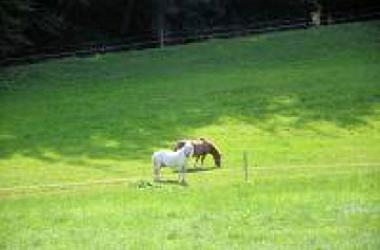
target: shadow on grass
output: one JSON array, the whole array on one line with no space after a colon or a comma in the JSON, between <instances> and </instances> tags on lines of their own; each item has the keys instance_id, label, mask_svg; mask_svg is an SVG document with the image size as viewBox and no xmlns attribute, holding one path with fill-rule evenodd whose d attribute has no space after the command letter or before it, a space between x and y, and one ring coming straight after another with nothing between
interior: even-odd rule
<instances>
[{"instance_id":1,"label":"shadow on grass","mask_svg":"<svg viewBox=\"0 0 380 250\"><path fill-rule=\"evenodd\" d=\"M188 184L187 182L179 182L178 180L162 179L159 181L154 182L158 184L168 185L181 186L185 187L189 185Z\"/></svg>"},{"instance_id":2,"label":"shadow on grass","mask_svg":"<svg viewBox=\"0 0 380 250\"><path fill-rule=\"evenodd\" d=\"M204 172L212 171L218 169L217 167L195 167L193 168L188 168L186 169L186 173L191 173L189 174L193 173Z\"/></svg>"},{"instance_id":3,"label":"shadow on grass","mask_svg":"<svg viewBox=\"0 0 380 250\"><path fill-rule=\"evenodd\" d=\"M282 37L260 41L256 43L222 41L211 46L185 47L180 50L148 52L138 57L127 58L124 53L105 56L97 60L75 59L28 66L23 77L13 80L27 85L40 87L10 92L0 92L1 102L0 159L6 159L18 154L52 163L81 158L122 161L126 159L148 162L153 151L159 148L171 148L175 140L188 137L194 130L221 122L220 118L232 118L252 125L275 135L281 129L305 129L312 123L326 122L343 129L353 129L369 125L368 118L376 115L376 108L380 102L380 75L378 71L379 62L372 58L380 58L380 54L372 49L379 31L373 31L374 38L365 33L366 40L361 39L361 32L353 41L349 29L347 33L329 34L322 43L313 40L303 33L298 37ZM292 41L301 37L306 40L294 47ZM326 131L310 128L317 134L328 136ZM209 171L214 169L194 169L187 172ZM327 47L331 52L326 56L322 53ZM99 167L106 171L108 164ZM86 165L85 161L76 163ZM344 43L350 38L351 43Z\"/></svg>"}]
</instances>

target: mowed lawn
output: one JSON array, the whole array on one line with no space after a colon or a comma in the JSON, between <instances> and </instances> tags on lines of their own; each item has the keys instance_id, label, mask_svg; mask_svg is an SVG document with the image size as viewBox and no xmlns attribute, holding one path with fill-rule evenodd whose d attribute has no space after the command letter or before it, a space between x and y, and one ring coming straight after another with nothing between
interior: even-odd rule
<instances>
[{"instance_id":1,"label":"mowed lawn","mask_svg":"<svg viewBox=\"0 0 380 250\"><path fill-rule=\"evenodd\" d=\"M0 249L344 249L380 249L380 21L371 22L335 25L312 29L272 33L149 50L107 54L84 58L69 58L1 69L0 110ZM164 183L152 183L151 152L161 148L171 148L177 139L200 137L210 137L220 148L223 154L222 169L214 169L210 156L202 169L190 167L186 186L176 185L177 174L168 168L162 171ZM243 153L248 155L248 181L243 177Z\"/></svg>"}]
</instances>

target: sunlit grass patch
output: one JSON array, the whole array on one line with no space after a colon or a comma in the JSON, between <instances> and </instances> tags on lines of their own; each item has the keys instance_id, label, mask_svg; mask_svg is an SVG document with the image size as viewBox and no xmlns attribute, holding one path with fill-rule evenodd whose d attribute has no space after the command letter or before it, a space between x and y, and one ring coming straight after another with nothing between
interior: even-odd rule
<instances>
[{"instance_id":1,"label":"sunlit grass patch","mask_svg":"<svg viewBox=\"0 0 380 250\"><path fill-rule=\"evenodd\" d=\"M293 31L233 39L213 40L203 43L140 51L99 55L93 58L69 58L3 69L1 73L12 77L13 90L0 90L0 248L9 249L295 249L379 249L380 117L380 59L378 21L322 27L318 29ZM177 185L177 172L170 169L162 170L163 182L152 182L151 153L162 148L171 149L177 139L201 137L211 138L219 147L223 155L222 169L214 168L211 157L206 158L205 166L197 168L190 162L187 176L188 186ZM246 169L243 154L248 158Z\"/></svg>"}]
</instances>

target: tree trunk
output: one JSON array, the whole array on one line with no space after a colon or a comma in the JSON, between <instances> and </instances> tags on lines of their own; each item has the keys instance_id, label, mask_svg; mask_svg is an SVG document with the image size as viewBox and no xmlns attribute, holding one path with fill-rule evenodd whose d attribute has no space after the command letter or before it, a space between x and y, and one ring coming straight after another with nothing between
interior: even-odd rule
<instances>
[{"instance_id":1,"label":"tree trunk","mask_svg":"<svg viewBox=\"0 0 380 250\"><path fill-rule=\"evenodd\" d=\"M132 19L132 15L134 7L135 0L128 0L127 6L126 7L124 11L123 17L121 25L120 30L121 35L125 35L129 33L130 24Z\"/></svg>"}]
</instances>

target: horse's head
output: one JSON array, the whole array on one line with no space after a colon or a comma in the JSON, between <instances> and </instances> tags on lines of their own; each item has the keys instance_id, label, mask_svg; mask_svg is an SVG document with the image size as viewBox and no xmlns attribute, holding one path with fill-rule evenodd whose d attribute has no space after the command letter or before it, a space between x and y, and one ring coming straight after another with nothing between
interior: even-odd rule
<instances>
[{"instance_id":1,"label":"horse's head","mask_svg":"<svg viewBox=\"0 0 380 250\"><path fill-rule=\"evenodd\" d=\"M191 142L188 141L184 144L183 148L185 156L188 157L192 156L194 152L194 147Z\"/></svg>"},{"instance_id":2,"label":"horse's head","mask_svg":"<svg viewBox=\"0 0 380 250\"><path fill-rule=\"evenodd\" d=\"M214 145L215 144L210 143L211 149L210 154L213 156L215 165L218 167L221 167L221 161L222 155L218 148Z\"/></svg>"},{"instance_id":3,"label":"horse's head","mask_svg":"<svg viewBox=\"0 0 380 250\"><path fill-rule=\"evenodd\" d=\"M221 167L221 161L222 155L220 154L216 155L216 154L213 156L214 158L215 165L218 167Z\"/></svg>"}]
</instances>

